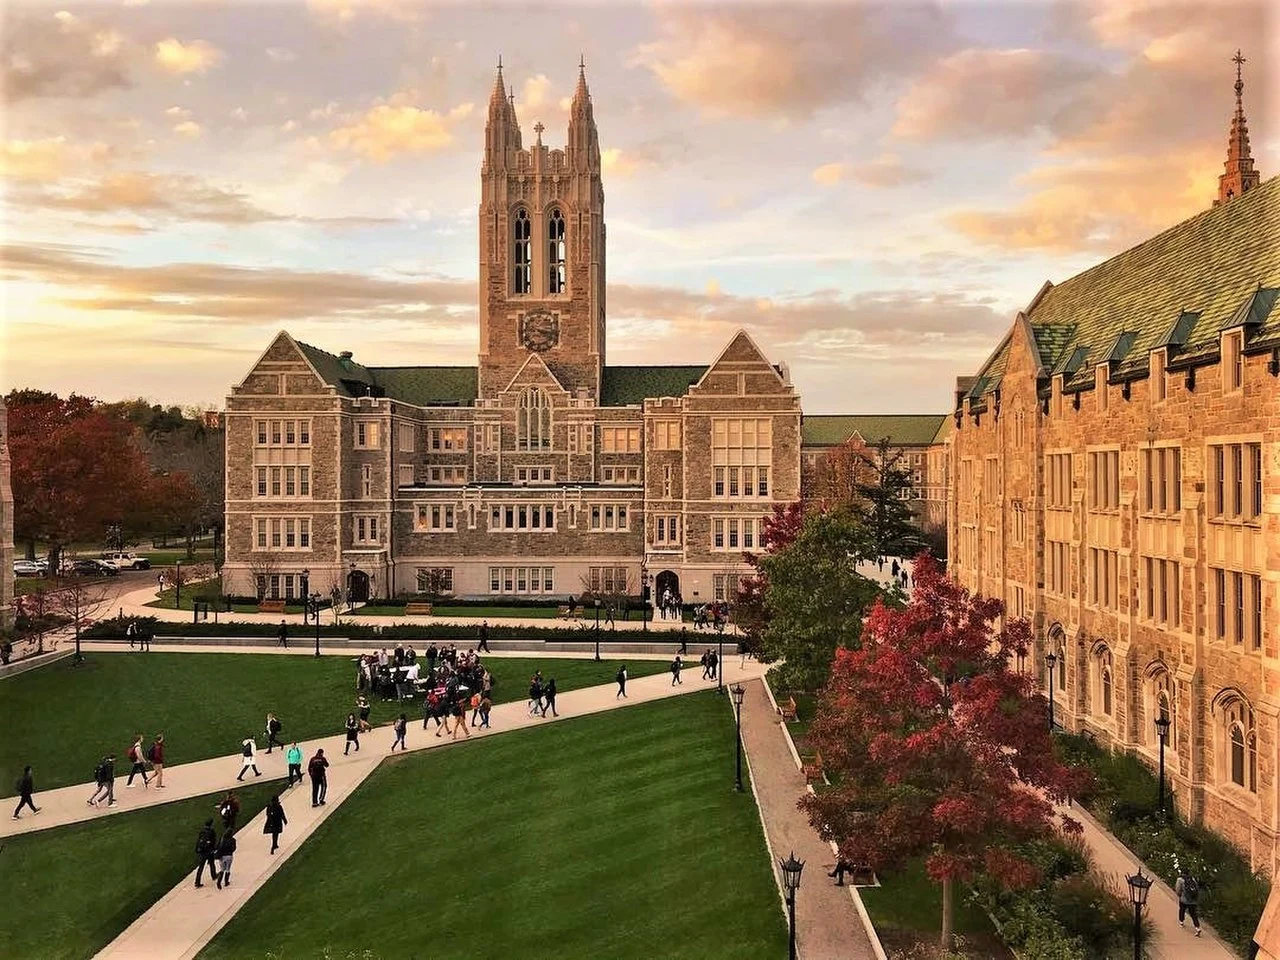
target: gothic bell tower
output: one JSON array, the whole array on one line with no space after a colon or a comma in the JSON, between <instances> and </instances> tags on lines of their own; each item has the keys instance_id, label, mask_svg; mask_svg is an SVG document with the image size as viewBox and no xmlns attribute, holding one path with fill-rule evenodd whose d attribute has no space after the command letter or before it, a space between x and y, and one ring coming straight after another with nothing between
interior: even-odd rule
<instances>
[{"instance_id":1,"label":"gothic bell tower","mask_svg":"<svg viewBox=\"0 0 1280 960\"><path fill-rule=\"evenodd\" d=\"M524 149L513 96L506 88L500 61L488 108L481 180L479 316L480 320L479 397L491 399L504 390L532 353L536 353L570 394L598 398L605 355L605 233L600 149L583 62L570 108L567 147L553 150L542 143L543 124L535 124L535 143Z\"/></svg>"}]
</instances>

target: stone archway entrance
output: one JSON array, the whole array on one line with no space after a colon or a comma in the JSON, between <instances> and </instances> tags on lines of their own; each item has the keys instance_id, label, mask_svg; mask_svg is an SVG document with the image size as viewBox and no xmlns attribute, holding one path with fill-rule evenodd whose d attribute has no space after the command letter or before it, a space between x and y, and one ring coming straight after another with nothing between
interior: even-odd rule
<instances>
[{"instance_id":1,"label":"stone archway entrance","mask_svg":"<svg viewBox=\"0 0 1280 960\"><path fill-rule=\"evenodd\" d=\"M370 592L370 580L368 574L359 570L355 570L350 573L348 580L348 603L364 603L368 601Z\"/></svg>"},{"instance_id":2,"label":"stone archway entrance","mask_svg":"<svg viewBox=\"0 0 1280 960\"><path fill-rule=\"evenodd\" d=\"M664 570L658 574L655 580L655 592L653 598L655 605L660 604L668 591L674 599L680 596L678 575L670 570Z\"/></svg>"}]
</instances>

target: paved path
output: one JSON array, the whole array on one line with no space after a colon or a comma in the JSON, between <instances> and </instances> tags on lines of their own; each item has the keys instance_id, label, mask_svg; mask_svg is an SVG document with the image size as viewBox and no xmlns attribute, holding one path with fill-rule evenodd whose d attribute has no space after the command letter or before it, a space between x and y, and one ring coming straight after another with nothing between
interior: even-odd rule
<instances>
[{"instance_id":1,"label":"paved path","mask_svg":"<svg viewBox=\"0 0 1280 960\"><path fill-rule=\"evenodd\" d=\"M288 823L279 852L271 857L268 840L262 834L264 813L242 826L237 834L240 841L233 865L233 887L220 891L210 885L194 888L194 870L98 955L113 960L170 960L195 956L274 872L387 755L393 736L389 726L378 727L363 737L361 752L343 757L341 736L303 743L304 762L321 746L330 760L328 801L323 808L311 809L308 783L283 797ZM716 683L699 679L701 674L685 671L683 685L672 687L669 675L662 674L628 681L626 700L619 700L613 683L562 693L557 699L561 720L713 688ZM240 758L232 756L166 769L166 779L175 785L161 801L154 790L130 790L130 803L97 814L106 815L183 797L207 794L231 787ZM88 784L70 790L69 803L59 803L58 790L44 796L46 815L5 825L47 827L95 815L83 800L91 788ZM530 716L524 700L494 706L490 729L476 732L471 739L552 723L555 719ZM411 723L407 740L411 752L455 743ZM744 668L735 663L725 675L726 683L759 678L766 668L751 661ZM284 775L283 755L261 755L263 775ZM193 823L192 846L198 825Z\"/></svg>"},{"instance_id":2,"label":"paved path","mask_svg":"<svg viewBox=\"0 0 1280 960\"><path fill-rule=\"evenodd\" d=\"M1219 939L1214 931L1202 920L1203 935L1196 938L1189 918L1184 929L1177 924L1177 898L1172 889L1144 866L1142 871L1156 881L1148 893L1147 915L1155 928L1155 942L1148 947L1147 957L1151 960L1236 960L1237 955ZM1125 877L1136 872L1140 863L1137 857L1099 824L1087 811L1078 806L1067 807L1059 806L1057 812L1071 817L1081 823L1084 829L1084 838L1091 851L1096 869L1102 875L1112 877L1120 890L1127 896L1128 888Z\"/></svg>"},{"instance_id":3,"label":"paved path","mask_svg":"<svg viewBox=\"0 0 1280 960\"><path fill-rule=\"evenodd\" d=\"M829 845L819 838L795 803L807 790L765 689L763 680L747 683L742 713L742 733L753 783L771 849L775 876L780 880L777 861L792 852L806 863L796 901L798 954L802 960L874 960L874 951L863 927L848 888L837 887L825 874L834 866L835 857Z\"/></svg>"}]
</instances>

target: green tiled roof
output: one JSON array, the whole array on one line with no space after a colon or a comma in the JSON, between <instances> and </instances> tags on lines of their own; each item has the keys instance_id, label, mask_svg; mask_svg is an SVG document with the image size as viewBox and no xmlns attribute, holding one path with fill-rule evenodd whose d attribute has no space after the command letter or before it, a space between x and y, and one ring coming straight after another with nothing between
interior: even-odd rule
<instances>
[{"instance_id":1,"label":"green tiled roof","mask_svg":"<svg viewBox=\"0 0 1280 960\"><path fill-rule=\"evenodd\" d=\"M344 361L334 355L298 340L297 345L322 379L328 384L336 387L341 395L346 396L360 395L345 385L343 381L366 384L372 384L374 380L368 369L352 360Z\"/></svg>"},{"instance_id":2,"label":"green tiled roof","mask_svg":"<svg viewBox=\"0 0 1280 960\"><path fill-rule=\"evenodd\" d=\"M801 422L802 446L834 446L844 442L856 433L872 445L887 438L892 445L927 445L933 441L947 417L943 415L804 415Z\"/></svg>"},{"instance_id":3,"label":"green tiled roof","mask_svg":"<svg viewBox=\"0 0 1280 960\"><path fill-rule=\"evenodd\" d=\"M389 397L420 406L445 405L471 405L476 398L478 391L478 372L475 366L418 366L414 367L379 367L371 368L375 381Z\"/></svg>"},{"instance_id":4,"label":"green tiled roof","mask_svg":"<svg viewBox=\"0 0 1280 960\"><path fill-rule=\"evenodd\" d=\"M1117 370L1145 371L1150 350L1167 345L1181 356L1216 356L1220 329L1247 310L1246 350L1280 343L1280 310L1275 309L1280 277L1280 181L1278 176L1222 205L1207 210L1047 290L1028 314L1045 367L1066 373L1067 386L1082 386L1093 381L1092 365L1105 357L1124 333L1132 335ZM984 392L994 389L1004 368L1004 356L996 355L980 372Z\"/></svg>"},{"instance_id":5,"label":"green tiled roof","mask_svg":"<svg viewBox=\"0 0 1280 960\"><path fill-rule=\"evenodd\" d=\"M617 406L639 404L648 398L683 397L688 389L699 381L708 368L704 365L682 365L678 366L606 366L603 373L600 402L600 406Z\"/></svg>"}]
</instances>

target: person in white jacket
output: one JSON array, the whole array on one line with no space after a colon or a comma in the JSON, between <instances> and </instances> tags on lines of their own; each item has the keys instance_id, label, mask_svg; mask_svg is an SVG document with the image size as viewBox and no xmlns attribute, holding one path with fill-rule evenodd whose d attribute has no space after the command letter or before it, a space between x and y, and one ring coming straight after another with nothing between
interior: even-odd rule
<instances>
[{"instance_id":1,"label":"person in white jacket","mask_svg":"<svg viewBox=\"0 0 1280 960\"><path fill-rule=\"evenodd\" d=\"M253 737L246 737L242 742L242 765L236 781L241 781L247 770L252 769L255 776L260 776L261 773L256 766L256 743Z\"/></svg>"}]
</instances>

